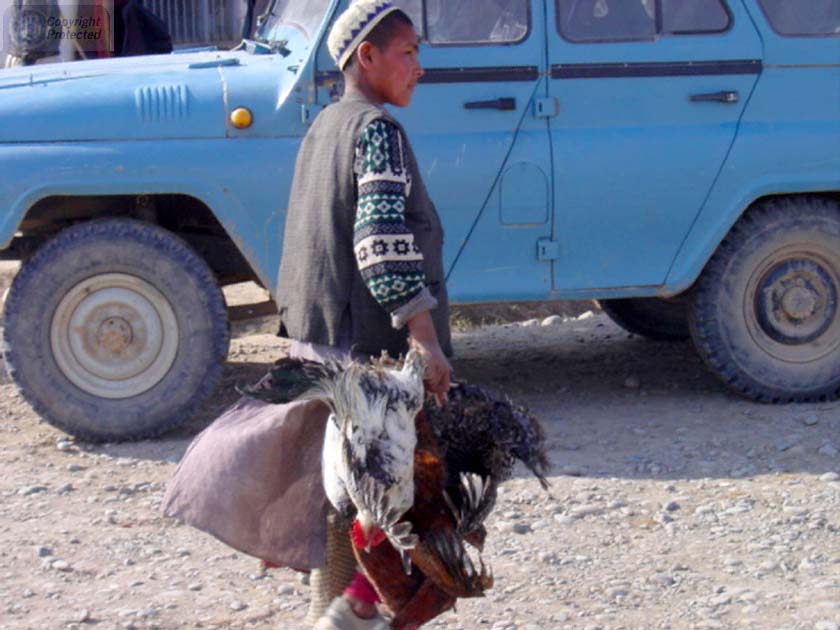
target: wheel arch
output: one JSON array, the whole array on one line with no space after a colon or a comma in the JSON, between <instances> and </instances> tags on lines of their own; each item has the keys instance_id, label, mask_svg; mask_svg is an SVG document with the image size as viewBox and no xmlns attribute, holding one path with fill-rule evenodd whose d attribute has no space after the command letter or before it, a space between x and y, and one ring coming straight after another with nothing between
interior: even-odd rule
<instances>
[{"instance_id":1,"label":"wheel arch","mask_svg":"<svg viewBox=\"0 0 840 630\"><path fill-rule=\"evenodd\" d=\"M108 218L133 218L162 227L184 239L205 261L222 284L253 280L263 282L254 265L247 259L247 252L217 217L206 201L194 195L185 193L131 193L109 194L84 193L80 194L48 194L37 199L23 212L14 236L2 258L25 260L45 241L67 227L89 221Z\"/></svg>"},{"instance_id":2,"label":"wheel arch","mask_svg":"<svg viewBox=\"0 0 840 630\"><path fill-rule=\"evenodd\" d=\"M730 206L733 210L727 213L720 213L713 222L710 218L698 217L682 245L666 277L665 288L660 294L666 297L671 297L690 290L699 278L706 266L734 226L754 208L768 201L785 198L825 197L840 202L840 188L827 186L822 188L798 190L792 184L790 187L763 191L744 198Z\"/></svg>"}]
</instances>

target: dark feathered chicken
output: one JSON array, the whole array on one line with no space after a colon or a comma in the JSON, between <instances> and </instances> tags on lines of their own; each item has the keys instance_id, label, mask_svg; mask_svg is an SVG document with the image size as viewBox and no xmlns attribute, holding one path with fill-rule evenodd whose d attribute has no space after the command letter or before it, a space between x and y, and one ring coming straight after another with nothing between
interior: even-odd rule
<instances>
[{"instance_id":1,"label":"dark feathered chicken","mask_svg":"<svg viewBox=\"0 0 840 630\"><path fill-rule=\"evenodd\" d=\"M481 387L459 383L452 388L443 408L430 401L417 418L417 443L414 462L415 501L405 518L418 538L418 543L409 553L414 568L410 575L400 574L400 556L386 543L367 551L356 547L357 557L387 605L394 611L393 628L419 626L452 607L457 598L482 596L493 584L493 579L480 557L473 561L464 542L482 550L486 533L483 523L494 507L499 484L510 477L516 460L522 461L537 477L544 488L548 486L546 477L549 467L545 451L543 432L537 420L523 408L513 405L509 400Z\"/></svg>"}]
</instances>

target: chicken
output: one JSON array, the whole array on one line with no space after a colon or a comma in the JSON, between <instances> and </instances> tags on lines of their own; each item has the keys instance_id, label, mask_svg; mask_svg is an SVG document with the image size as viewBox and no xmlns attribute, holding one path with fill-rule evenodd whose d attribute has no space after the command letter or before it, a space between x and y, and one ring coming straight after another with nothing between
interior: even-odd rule
<instances>
[{"instance_id":1,"label":"chicken","mask_svg":"<svg viewBox=\"0 0 840 630\"><path fill-rule=\"evenodd\" d=\"M451 390L447 404L441 408L430 402L416 418L417 442L414 459L414 506L405 516L417 538L417 544L409 553L414 568L410 575L399 575L399 555L387 544L355 550L357 558L384 601L395 614L392 624L397 629L419 626L454 606L457 598L482 596L494 583L479 554L474 561L464 542L481 552L486 534L483 523L494 507L499 484L509 478L516 460L522 461L537 477L543 487L548 488L546 477L549 468L541 426L526 410L482 387L458 383Z\"/></svg>"},{"instance_id":2,"label":"chicken","mask_svg":"<svg viewBox=\"0 0 840 630\"><path fill-rule=\"evenodd\" d=\"M483 523L494 508L499 485L510 477L517 459L531 470L546 490L549 467L541 425L527 410L482 387L460 383L454 384L443 407L431 401L422 406L423 359L411 352L401 368L386 360L367 365L334 363L323 365L286 359L279 362L265 381L244 393L276 403L298 398L321 398L331 406L322 459L326 494L338 512L355 518L348 532L358 561L394 616L392 626L397 629L417 627L453 607L459 597L481 597L494 581L480 554L487 534Z\"/></svg>"},{"instance_id":3,"label":"chicken","mask_svg":"<svg viewBox=\"0 0 840 630\"><path fill-rule=\"evenodd\" d=\"M317 364L313 362L284 359L278 362L264 381L242 393L274 403L285 402L295 399L318 398L327 403L332 411L328 419L322 456L323 481L328 500L341 515L355 514L353 538L367 548L384 537L400 554L407 569L408 551L417 543L409 524L400 520L414 503L414 454L416 442L414 419L422 407L424 362L421 354L411 351L399 370L390 360L363 364L354 362Z\"/></svg>"}]
</instances>

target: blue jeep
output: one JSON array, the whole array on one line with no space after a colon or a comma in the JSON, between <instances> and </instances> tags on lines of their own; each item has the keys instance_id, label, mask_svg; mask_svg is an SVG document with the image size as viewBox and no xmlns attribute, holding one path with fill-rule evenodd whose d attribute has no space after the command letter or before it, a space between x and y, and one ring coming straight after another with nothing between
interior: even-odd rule
<instances>
[{"instance_id":1,"label":"blue jeep","mask_svg":"<svg viewBox=\"0 0 840 630\"><path fill-rule=\"evenodd\" d=\"M760 401L807 401L837 397L840 382L840 0L403 0L426 42L420 56L427 72L410 108L396 113L408 130L447 231L445 253L451 297L458 302L595 298L625 328L655 338L692 338L708 365L732 389ZM295 153L310 121L341 92L340 80L324 42L332 19L347 3L334 0L275 0L253 37L234 51L209 50L18 69L0 72L0 241L3 257L24 262L5 303L5 358L15 381L35 409L52 424L87 439L132 439L159 434L189 414L217 383L228 348L228 321L220 285L251 279L273 289Z\"/></svg>"}]
</instances>

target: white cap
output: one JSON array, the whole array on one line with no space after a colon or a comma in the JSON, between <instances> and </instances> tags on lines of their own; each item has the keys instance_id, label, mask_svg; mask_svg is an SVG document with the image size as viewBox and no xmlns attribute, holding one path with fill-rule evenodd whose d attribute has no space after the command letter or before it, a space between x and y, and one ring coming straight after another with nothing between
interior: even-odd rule
<instances>
[{"instance_id":1,"label":"white cap","mask_svg":"<svg viewBox=\"0 0 840 630\"><path fill-rule=\"evenodd\" d=\"M327 44L329 52L339 69L343 70L347 63L356 49L379 23L389 14L399 9L388 0L356 0L337 19L329 35Z\"/></svg>"}]
</instances>

